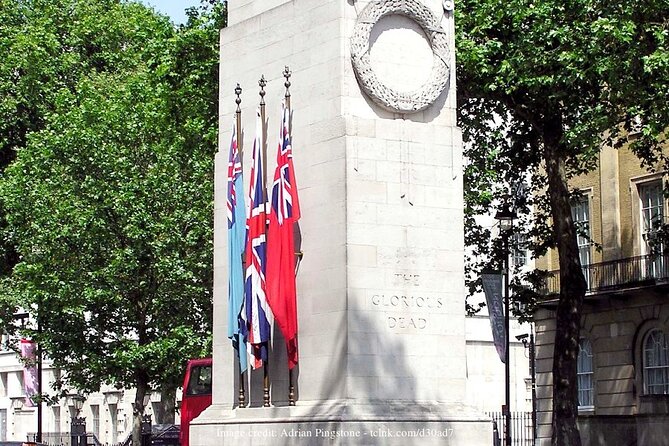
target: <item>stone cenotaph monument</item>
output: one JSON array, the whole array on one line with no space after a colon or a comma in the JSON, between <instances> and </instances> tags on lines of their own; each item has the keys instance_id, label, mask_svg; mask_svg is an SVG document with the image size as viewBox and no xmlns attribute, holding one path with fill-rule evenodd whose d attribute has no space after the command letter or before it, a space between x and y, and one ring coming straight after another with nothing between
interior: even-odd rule
<instances>
[{"instance_id":1,"label":"stone cenotaph monument","mask_svg":"<svg viewBox=\"0 0 669 446\"><path fill-rule=\"evenodd\" d=\"M220 101L220 149L216 159L215 183L213 404L191 423L190 445L360 444L369 445L491 445L492 422L464 405L466 380L464 303L463 178L461 134L456 124L453 2L438 0L229 0L228 27L221 31ZM238 82L243 89L242 100L244 182L248 190L255 112L259 99L258 79L264 74L268 133L267 171L271 182L280 126L280 105L285 92L284 67L291 68L292 148L301 207L302 259L297 278L299 362L293 373L297 403L289 405L289 379L284 343L277 326L269 363L270 405L264 408L262 370L252 371L244 408L239 405L239 365L227 334L228 292L226 197L228 155Z\"/></svg>"}]
</instances>

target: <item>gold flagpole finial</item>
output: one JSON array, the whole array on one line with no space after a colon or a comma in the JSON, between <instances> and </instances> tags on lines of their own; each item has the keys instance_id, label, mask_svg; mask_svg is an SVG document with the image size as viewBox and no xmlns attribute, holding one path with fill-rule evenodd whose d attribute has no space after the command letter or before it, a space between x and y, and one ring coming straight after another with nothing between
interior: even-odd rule
<instances>
[{"instance_id":1,"label":"gold flagpole finial","mask_svg":"<svg viewBox=\"0 0 669 446\"><path fill-rule=\"evenodd\" d=\"M265 105L265 101L264 97L266 93L264 89L267 84L266 79L265 81L264 75L261 75L261 79L259 81L260 90L259 94L261 98L260 105Z\"/></svg>"},{"instance_id":2,"label":"gold flagpole finial","mask_svg":"<svg viewBox=\"0 0 669 446\"><path fill-rule=\"evenodd\" d=\"M235 103L237 104L237 108L236 112L241 114L241 110L240 105L242 101L240 95L241 97L242 92L242 88L241 88L239 83L237 83L235 90L234 89L236 96Z\"/></svg>"},{"instance_id":3,"label":"gold flagpole finial","mask_svg":"<svg viewBox=\"0 0 669 446\"><path fill-rule=\"evenodd\" d=\"M287 98L291 96L290 91L289 89L291 85L290 78L292 73L291 72L288 66L285 66L285 71L284 69L283 75L286 80L284 84L284 85L286 89L285 96Z\"/></svg>"}]
</instances>

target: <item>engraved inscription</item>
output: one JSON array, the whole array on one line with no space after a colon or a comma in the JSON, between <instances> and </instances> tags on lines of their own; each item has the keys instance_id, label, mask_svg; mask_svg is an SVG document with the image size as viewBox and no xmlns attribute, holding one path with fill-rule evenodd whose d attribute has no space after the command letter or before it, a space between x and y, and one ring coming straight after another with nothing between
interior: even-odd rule
<instances>
[{"instance_id":1,"label":"engraved inscription","mask_svg":"<svg viewBox=\"0 0 669 446\"><path fill-rule=\"evenodd\" d=\"M420 274L398 273L394 273L394 285L405 285L420 286Z\"/></svg>"},{"instance_id":2,"label":"engraved inscription","mask_svg":"<svg viewBox=\"0 0 669 446\"><path fill-rule=\"evenodd\" d=\"M427 324L427 319L424 317L394 317L390 316L392 317L388 317L388 327L392 329L396 328L405 329L411 329L422 330L426 328Z\"/></svg>"},{"instance_id":3,"label":"engraved inscription","mask_svg":"<svg viewBox=\"0 0 669 446\"><path fill-rule=\"evenodd\" d=\"M393 307L397 309L405 308L410 309L414 308L423 309L439 309L443 307L443 301L441 297L408 296L377 294L372 296L372 304L379 307Z\"/></svg>"},{"instance_id":4,"label":"engraved inscription","mask_svg":"<svg viewBox=\"0 0 669 446\"><path fill-rule=\"evenodd\" d=\"M386 319L387 327L394 331L419 331L427 328L430 318L429 311L443 308L444 304L442 297L426 296L408 296L396 294L374 294L371 299L373 306L386 311L400 312L404 310L404 313L390 315L386 314Z\"/></svg>"}]
</instances>

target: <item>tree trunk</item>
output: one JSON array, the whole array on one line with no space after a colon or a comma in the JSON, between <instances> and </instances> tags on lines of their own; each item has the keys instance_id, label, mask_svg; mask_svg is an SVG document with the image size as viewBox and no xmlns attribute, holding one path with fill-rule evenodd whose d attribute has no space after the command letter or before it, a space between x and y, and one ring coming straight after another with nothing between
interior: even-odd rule
<instances>
[{"instance_id":1,"label":"tree trunk","mask_svg":"<svg viewBox=\"0 0 669 446\"><path fill-rule=\"evenodd\" d=\"M137 384L135 399L133 406L133 419L132 438L133 446L138 446L142 444L141 441L142 417L144 413L144 396L149 392L148 384L148 380L145 375L146 374L138 373Z\"/></svg>"},{"instance_id":2,"label":"tree trunk","mask_svg":"<svg viewBox=\"0 0 669 446\"><path fill-rule=\"evenodd\" d=\"M564 159L560 151L560 141L563 135L560 118L549 121L544 132L544 147L549 197L551 208L554 232L556 236L560 270L560 295L557 310L553 365L553 389L552 446L582 446L576 421L578 413L577 388L577 362L579 346L580 321L583 301L587 287L580 263L575 227L573 222Z\"/></svg>"}]
</instances>

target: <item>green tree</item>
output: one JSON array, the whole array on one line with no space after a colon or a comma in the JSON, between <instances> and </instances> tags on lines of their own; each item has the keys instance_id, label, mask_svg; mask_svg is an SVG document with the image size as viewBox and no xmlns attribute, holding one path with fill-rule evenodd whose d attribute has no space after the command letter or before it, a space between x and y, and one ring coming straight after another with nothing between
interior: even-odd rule
<instances>
[{"instance_id":1,"label":"green tree","mask_svg":"<svg viewBox=\"0 0 669 446\"><path fill-rule=\"evenodd\" d=\"M0 109L7 118L0 125L0 153L6 161L0 187L7 245L16 253L12 275L2 283L8 309L17 304L38 315L42 332L33 334L55 366L65 371L62 386L93 392L103 384L135 388L133 439L138 442L144 395L153 388L173 396L181 382L186 358L209 354L211 336L213 158L217 143L218 28L225 23L225 5L216 3L204 9L190 11L188 24L178 27L141 4L111 0L0 0L0 60Z\"/></svg>"},{"instance_id":2,"label":"green tree","mask_svg":"<svg viewBox=\"0 0 669 446\"><path fill-rule=\"evenodd\" d=\"M167 37L171 30L166 19L157 17L143 6L136 4L119 5L117 0L84 0L76 2L65 0L0 0L0 98L0 172L13 160L17 150L26 145L28 134L43 127L47 115L52 112L56 95L63 89L73 90L81 76L91 72L112 72L131 68L141 60L146 60L153 51L153 43ZM5 236L0 242L0 275L7 276L18 260L17 252ZM0 208L0 230L4 229L6 225Z\"/></svg>"},{"instance_id":3,"label":"green tree","mask_svg":"<svg viewBox=\"0 0 669 446\"><path fill-rule=\"evenodd\" d=\"M178 27L176 34L170 41L170 57L157 71L170 92L169 113L171 122L178 124L183 156L189 156L190 149L198 147L205 150L209 157L206 161L211 162L218 143L218 105L219 47L220 29L227 25L227 4L218 0L202 0L200 7L187 9L188 22ZM175 369L165 374L161 387L161 410L163 417L157 417L158 422L172 423L176 407L176 389L182 385L184 369L183 364L179 364ZM209 175L201 186L207 189L208 195L213 192L212 176L213 164L209 164ZM207 213L200 214L204 219L201 224L211 226L212 209L208 208ZM210 282L206 285L210 289L214 284ZM208 319L211 309L207 308ZM213 275L208 274L210 281Z\"/></svg>"},{"instance_id":4,"label":"green tree","mask_svg":"<svg viewBox=\"0 0 669 446\"><path fill-rule=\"evenodd\" d=\"M561 288L557 310L557 327L553 368L553 445L581 445L576 423L577 412L576 367L581 311L586 286L578 256L575 228L571 216L569 178L594 168L602 143L618 147L628 143L646 166L665 168L667 160L662 151L669 122L669 111L664 104L669 88L669 55L667 48L669 6L665 0L597 1L513 0L504 4L491 0L463 0L458 6L456 18L460 120L469 148L467 155L471 162L467 172L467 211L470 216L487 211L491 204L514 199L519 177L531 177L529 193L515 206L521 213L531 206L535 211L531 233L535 254L540 255L552 246L558 249ZM470 220L467 239L475 254L488 252L484 245L491 234ZM625 137L636 121L642 124L641 138L632 142ZM499 240L492 243L499 249Z\"/></svg>"}]
</instances>

